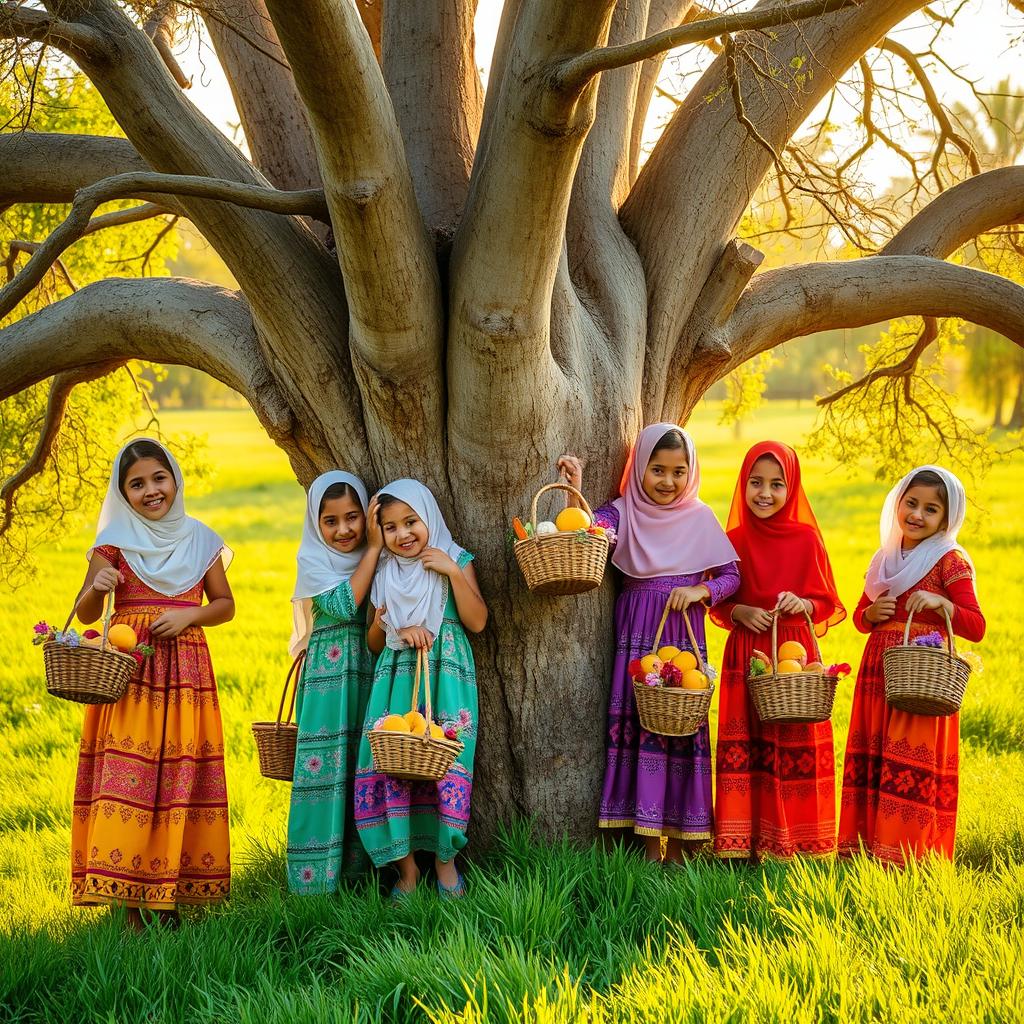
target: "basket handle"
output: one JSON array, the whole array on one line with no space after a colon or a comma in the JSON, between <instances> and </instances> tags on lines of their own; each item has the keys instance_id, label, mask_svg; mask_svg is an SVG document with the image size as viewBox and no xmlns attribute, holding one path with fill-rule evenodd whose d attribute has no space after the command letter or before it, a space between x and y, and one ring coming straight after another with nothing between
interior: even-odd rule
<instances>
[{"instance_id":1,"label":"basket handle","mask_svg":"<svg viewBox=\"0 0 1024 1024\"><path fill-rule=\"evenodd\" d=\"M430 738L430 726L433 722L431 700L429 660L429 652L417 648L417 660L411 704L411 710L416 711L418 707L418 699L421 675L424 683L425 706L427 725L423 735L424 742Z\"/></svg>"},{"instance_id":2,"label":"basket handle","mask_svg":"<svg viewBox=\"0 0 1024 1024\"><path fill-rule=\"evenodd\" d=\"M290 724L295 706L300 674L298 670L307 655L304 649L297 655L288 671L284 685L276 721L276 728ZM294 680L287 718L282 723L282 716L289 686L293 681L294 676Z\"/></svg>"},{"instance_id":3,"label":"basket handle","mask_svg":"<svg viewBox=\"0 0 1024 1024\"><path fill-rule=\"evenodd\" d=\"M774 609L771 614L772 618L771 635L771 654L773 667L777 668L778 662L778 647L777 634L779 615ZM804 607L802 611L804 618L806 619L812 643L816 661L821 662L821 653L811 616Z\"/></svg>"},{"instance_id":4,"label":"basket handle","mask_svg":"<svg viewBox=\"0 0 1024 1024\"><path fill-rule=\"evenodd\" d=\"M944 607L941 611L945 621L946 627L946 640L947 652L951 660L956 657L955 640L950 616ZM910 642L909 636L914 612L908 612L908 615L904 630L904 646L908 646Z\"/></svg>"},{"instance_id":5,"label":"basket handle","mask_svg":"<svg viewBox=\"0 0 1024 1024\"><path fill-rule=\"evenodd\" d=\"M700 671L706 675L706 664L695 638L687 612L681 612L685 628L693 653L697 659ZM659 647L664 628L671 608L668 600L665 605L655 636L652 653L656 654Z\"/></svg>"},{"instance_id":6,"label":"basket handle","mask_svg":"<svg viewBox=\"0 0 1024 1024\"><path fill-rule=\"evenodd\" d=\"M539 498L546 492L552 490L561 490L566 491L575 496L581 503L584 510L590 517L593 521L593 511L581 492L567 483L563 482L556 482L544 486L539 489L533 499L531 509L531 520L535 531L537 524L537 510Z\"/></svg>"},{"instance_id":7,"label":"basket handle","mask_svg":"<svg viewBox=\"0 0 1024 1024\"><path fill-rule=\"evenodd\" d=\"M114 607L114 589L106 592L104 600L104 611L102 621L101 649L106 650L112 648L107 638ZM75 616L82 601L93 588L90 586L82 591L75 603L63 627L63 632L66 632Z\"/></svg>"}]
</instances>

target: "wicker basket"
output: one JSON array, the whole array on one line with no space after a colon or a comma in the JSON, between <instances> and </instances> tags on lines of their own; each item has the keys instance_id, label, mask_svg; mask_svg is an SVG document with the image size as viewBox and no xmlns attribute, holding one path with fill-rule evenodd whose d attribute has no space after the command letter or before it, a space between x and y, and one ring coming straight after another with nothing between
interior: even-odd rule
<instances>
[{"instance_id":1,"label":"wicker basket","mask_svg":"<svg viewBox=\"0 0 1024 1024\"><path fill-rule=\"evenodd\" d=\"M256 744L261 775L267 778L289 782L293 781L295 758L298 734L298 725L291 722L301 673L300 668L307 654L303 650L294 660L286 676L276 722L253 722L252 729ZM282 723L282 715L290 684L291 693L287 717Z\"/></svg>"},{"instance_id":2,"label":"wicker basket","mask_svg":"<svg viewBox=\"0 0 1024 1024\"><path fill-rule=\"evenodd\" d=\"M116 703L125 694L130 679L138 666L135 658L112 647L107 639L113 609L114 593L109 591L106 598L100 647L83 646L70 647L51 640L43 645L44 664L47 690L53 696L76 703L91 704ZM84 593L76 603L64 626L64 632L68 629Z\"/></svg>"},{"instance_id":3,"label":"wicker basket","mask_svg":"<svg viewBox=\"0 0 1024 1024\"><path fill-rule=\"evenodd\" d=\"M583 593L599 586L603 578L609 547L607 537L580 532L561 532L538 537L536 533L538 500L543 493L552 490L565 490L577 498L588 515L593 516L592 510L581 493L567 483L554 483L541 487L532 500L531 519L535 535L515 542L514 549L515 555L528 587L532 592L550 595L569 595Z\"/></svg>"},{"instance_id":4,"label":"wicker basket","mask_svg":"<svg viewBox=\"0 0 1024 1024\"><path fill-rule=\"evenodd\" d=\"M828 721L831 716L838 679L821 671L779 674L774 671L770 674L749 678L748 683L750 696L761 722L790 723L814 723ZM777 638L778 614L772 616L771 643L771 656L774 668L778 663L778 643ZM805 610L804 614L807 620L817 662L821 663L821 656L811 619Z\"/></svg>"},{"instance_id":5,"label":"wicker basket","mask_svg":"<svg viewBox=\"0 0 1024 1024\"><path fill-rule=\"evenodd\" d=\"M919 646L910 643L910 632L913 613L908 614L902 645L891 647L885 651L883 659L886 700L892 707L915 714L942 717L959 712L971 670L967 662L957 655L952 627L948 613L943 609L946 627L947 647L942 649Z\"/></svg>"},{"instance_id":6,"label":"wicker basket","mask_svg":"<svg viewBox=\"0 0 1024 1024\"><path fill-rule=\"evenodd\" d=\"M706 690L690 690L676 687L648 686L634 679L633 684L635 700L642 728L649 732L669 736L689 736L695 734L707 719L715 688L712 682ZM706 673L707 667L695 638L687 615L681 612L691 649L697 660L700 671ZM670 609L667 602L655 636L652 653L656 654Z\"/></svg>"},{"instance_id":7,"label":"wicker basket","mask_svg":"<svg viewBox=\"0 0 1024 1024\"><path fill-rule=\"evenodd\" d=\"M429 726L422 736L378 729L370 730L368 734L375 770L383 774L402 779L435 781L443 778L464 748L464 743L446 738L438 739L430 736L429 725L433 720L431 703L428 652L417 649L416 672L410 710L417 710L421 672L424 681L425 703L425 717Z\"/></svg>"}]
</instances>

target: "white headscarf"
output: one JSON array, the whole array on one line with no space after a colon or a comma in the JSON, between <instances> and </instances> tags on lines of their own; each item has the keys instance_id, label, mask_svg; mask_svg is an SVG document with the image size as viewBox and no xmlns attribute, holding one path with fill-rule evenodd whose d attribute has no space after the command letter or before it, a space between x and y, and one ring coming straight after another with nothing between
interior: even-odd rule
<instances>
[{"instance_id":1,"label":"white headscarf","mask_svg":"<svg viewBox=\"0 0 1024 1024\"><path fill-rule=\"evenodd\" d=\"M364 514L368 505L365 485L357 476L338 470L332 470L321 475L312 482L308 492L302 537L297 555L297 578L292 600L293 612L293 632L289 642L289 654L294 658L307 647L312 628L312 598L336 588L341 582L350 578L358 566L365 551L365 542L351 553L341 552L330 546L324 539L319 526L320 505L327 489L337 483L349 484L356 492Z\"/></svg>"},{"instance_id":2,"label":"white headscarf","mask_svg":"<svg viewBox=\"0 0 1024 1024\"><path fill-rule=\"evenodd\" d=\"M397 630L411 626L423 626L436 638L441 626L448 591L447 578L423 566L419 558L406 558L385 550L380 560L371 590L371 600L375 608L386 607L383 620L388 648L400 650L406 646L397 634ZM415 480L401 479L383 487L378 494L386 493L409 505L426 524L428 533L427 546L438 548L457 561L464 551L453 539L433 495L427 487Z\"/></svg>"},{"instance_id":3,"label":"white headscarf","mask_svg":"<svg viewBox=\"0 0 1024 1024\"><path fill-rule=\"evenodd\" d=\"M966 515L966 495L962 484L956 476L944 468L933 465L923 465L910 472L887 494L880 517L880 547L873 557L866 574L865 591L872 601L885 592L892 597L898 597L912 588L950 551L957 550L964 554L973 569L969 556L956 539ZM904 554L902 547L903 535L897 517L898 505L914 476L923 471L933 472L943 480L947 494L946 527L924 540Z\"/></svg>"},{"instance_id":4,"label":"white headscarf","mask_svg":"<svg viewBox=\"0 0 1024 1024\"><path fill-rule=\"evenodd\" d=\"M100 512L94 544L87 553L87 559L96 547L110 545L118 548L137 577L150 588L166 597L176 597L188 591L201 581L218 556L222 556L225 569L230 565L233 553L220 536L203 523L185 514L183 478L178 463L166 447L150 438L136 438L124 445L115 457L107 492ZM163 450L171 469L178 490L170 508L161 519L152 522L134 510L118 485L119 467L123 451L140 441L148 441Z\"/></svg>"}]
</instances>

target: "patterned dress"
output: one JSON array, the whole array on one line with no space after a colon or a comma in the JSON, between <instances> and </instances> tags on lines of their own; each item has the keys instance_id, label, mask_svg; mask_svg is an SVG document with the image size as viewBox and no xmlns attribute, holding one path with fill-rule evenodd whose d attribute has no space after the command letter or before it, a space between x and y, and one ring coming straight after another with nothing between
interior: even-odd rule
<instances>
[{"instance_id":1,"label":"patterned dress","mask_svg":"<svg viewBox=\"0 0 1024 1024\"><path fill-rule=\"evenodd\" d=\"M882 861L903 865L908 855L919 858L932 851L952 859L954 847L958 796L958 766L959 716L937 717L917 715L891 708L884 698L883 651L902 642L907 617L906 600L916 590L926 590L947 597L955 606L952 622L955 635L976 643L984 637L985 621L977 603L970 566L960 552L946 554L914 588L899 597L894 618L874 626L863 617L870 600L863 594L853 617L857 629L870 634L858 674L846 750L838 844L840 854L855 854L863 843L865 850ZM937 630L945 634L944 620L938 611L914 614L910 638Z\"/></svg>"},{"instance_id":2,"label":"patterned dress","mask_svg":"<svg viewBox=\"0 0 1024 1024\"><path fill-rule=\"evenodd\" d=\"M783 858L799 854L822 856L836 852L835 768L831 722L782 724L760 721L753 706L746 680L754 648L770 654L770 631L759 635L738 624L732 626L725 648L719 696L718 740L716 754L715 852L723 857L770 856ZM784 616L778 624L778 645L793 639L803 644L812 660L814 644L803 616ZM820 602L814 600L816 621L826 619L832 608L819 609ZM723 605L715 615L726 613Z\"/></svg>"},{"instance_id":3,"label":"patterned dress","mask_svg":"<svg viewBox=\"0 0 1024 1024\"><path fill-rule=\"evenodd\" d=\"M288 825L287 854L289 890L304 894L332 893L338 890L340 878L358 876L366 867L366 856L356 836L350 801L356 758L372 675L372 656L365 642L366 610L356 606L350 582L346 579L333 590L313 598L313 628L303 666L296 707L298 737Z\"/></svg>"},{"instance_id":4,"label":"patterned dress","mask_svg":"<svg viewBox=\"0 0 1024 1024\"><path fill-rule=\"evenodd\" d=\"M740 576L734 563L695 574L638 579L625 576L615 609L616 648L610 689L606 736L607 758L598 824L602 828L630 828L640 836L662 836L691 840L711 838L713 825L711 747L708 723L704 723L695 735L687 737L665 737L641 729L627 667L629 662L650 653L667 598L674 587L706 584L714 606L737 590ZM667 620L660 644L691 649L681 615L672 612ZM702 654L706 657L704 605L691 605L686 614ZM618 510L609 502L594 513L598 525L618 530Z\"/></svg>"},{"instance_id":5,"label":"patterned dress","mask_svg":"<svg viewBox=\"0 0 1024 1024\"><path fill-rule=\"evenodd\" d=\"M415 850L427 850L447 862L466 845L470 809L478 717L478 705L474 658L449 588L442 625L429 653L431 691L434 717L443 728L456 728L465 747L448 773L439 782L402 780L375 772L367 733L388 714L410 711L417 652L411 648L398 651L386 647L377 662L359 750L355 782L355 818L359 836L375 867L390 863ZM459 568L466 566L473 556L465 551L458 559ZM422 683L418 710L425 712Z\"/></svg>"},{"instance_id":6,"label":"patterned dress","mask_svg":"<svg viewBox=\"0 0 1024 1024\"><path fill-rule=\"evenodd\" d=\"M172 910L178 904L202 904L224 899L229 893L230 871L228 817L222 726L214 675L203 630L192 625L170 640L151 640L149 624L169 608L202 605L203 583L171 600L140 582L117 548L104 546L95 550L125 576L116 589L114 622L131 625L141 641L153 643L156 652L134 673L125 696L115 704L92 705L86 709L76 781L72 827L72 900L75 905L122 903L131 907Z\"/></svg>"}]
</instances>

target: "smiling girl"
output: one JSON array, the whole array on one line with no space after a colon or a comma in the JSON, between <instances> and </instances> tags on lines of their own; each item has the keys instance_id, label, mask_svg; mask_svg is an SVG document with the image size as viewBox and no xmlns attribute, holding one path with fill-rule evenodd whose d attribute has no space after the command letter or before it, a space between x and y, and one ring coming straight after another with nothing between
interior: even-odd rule
<instances>
[{"instance_id":1,"label":"smiling girl","mask_svg":"<svg viewBox=\"0 0 1024 1024\"><path fill-rule=\"evenodd\" d=\"M672 863L683 859L683 843L705 840L712 836L711 746L707 721L692 737L668 737L641 729L627 665L650 652L665 605L686 615L705 658L704 603L713 606L728 597L739 585L736 554L710 508L699 499L700 471L692 438L676 424L660 423L645 427L628 458L618 498L595 511L595 523L615 532L612 561L624 579L615 610L616 646L607 717L607 758L598 824L603 829L629 829L643 839L648 860L661 860L663 838L667 839L665 858ZM661 643L689 650L690 645L681 614L668 616ZM582 489L582 466L577 458L564 455L557 464L577 491Z\"/></svg>"},{"instance_id":2,"label":"smiling girl","mask_svg":"<svg viewBox=\"0 0 1024 1024\"><path fill-rule=\"evenodd\" d=\"M944 612L950 616L954 634L975 643L984 637L985 621L975 596L973 564L956 539L965 517L966 499L962 484L952 473L938 466L923 466L906 475L887 495L880 518L880 546L868 568L864 592L852 619L858 630L870 634L858 673L846 750L838 844L840 853L853 854L861 848L883 861L899 864L931 852L953 858L958 794L958 715L939 717L916 715L890 707L885 700L883 658L886 649L902 643L907 616L912 612L911 639L936 630L945 634Z\"/></svg>"},{"instance_id":3,"label":"smiling girl","mask_svg":"<svg viewBox=\"0 0 1024 1024\"><path fill-rule=\"evenodd\" d=\"M743 459L726 530L740 558L741 583L733 597L712 609L710 618L729 632L723 659L718 720L715 851L719 856L733 858L789 857L798 854L821 856L835 852L835 770L831 722L782 724L760 721L753 706L746 681L754 649L769 652L772 621L777 618L777 642L799 641L813 661L813 643L807 621L809 615L819 636L846 618L816 519L802 487L800 465L796 452L787 445L767 440L753 446Z\"/></svg>"},{"instance_id":4,"label":"smiling girl","mask_svg":"<svg viewBox=\"0 0 1024 1024\"><path fill-rule=\"evenodd\" d=\"M367 509L367 492L360 478L335 469L315 479L309 489L301 544L297 555L298 571L293 601L294 628L288 651L294 657L306 651L296 703L298 733L288 825L287 868L289 891L304 894L333 893L342 879L358 876L365 866L365 854L356 836L349 798L373 668L372 656L366 644L366 599L382 548L376 502Z\"/></svg>"},{"instance_id":5,"label":"smiling girl","mask_svg":"<svg viewBox=\"0 0 1024 1024\"><path fill-rule=\"evenodd\" d=\"M476 633L485 627L488 615L471 563L473 556L455 543L432 494L421 482L405 479L390 484L378 494L380 527L385 548L371 590L373 613L368 638L370 648L379 653L358 756L355 790L355 815L360 837L375 866L391 864L400 872L393 894L397 898L412 891L420 879L414 851L432 852L440 895L460 898L466 890L453 858L465 845L470 809L477 730L478 705L474 661L465 630ZM446 777L437 782L410 782L375 772L367 733L388 714L405 714L410 708L418 652L424 652L428 661L434 718L443 731L465 745ZM421 687L418 711L424 712L424 691Z\"/></svg>"},{"instance_id":6,"label":"smiling girl","mask_svg":"<svg viewBox=\"0 0 1024 1024\"><path fill-rule=\"evenodd\" d=\"M134 673L126 694L118 703L89 706L85 714L72 821L72 900L75 905L124 904L129 927L141 926L141 910L158 911L163 919L175 921L178 904L207 904L227 897L230 882L228 822L223 739L217 691L203 627L229 622L235 611L225 571L232 553L217 534L185 513L182 475L170 451L151 439L139 439L123 447L115 461L76 614L83 623L99 618L107 592L115 591L115 622L128 624L156 650Z\"/></svg>"}]
</instances>

